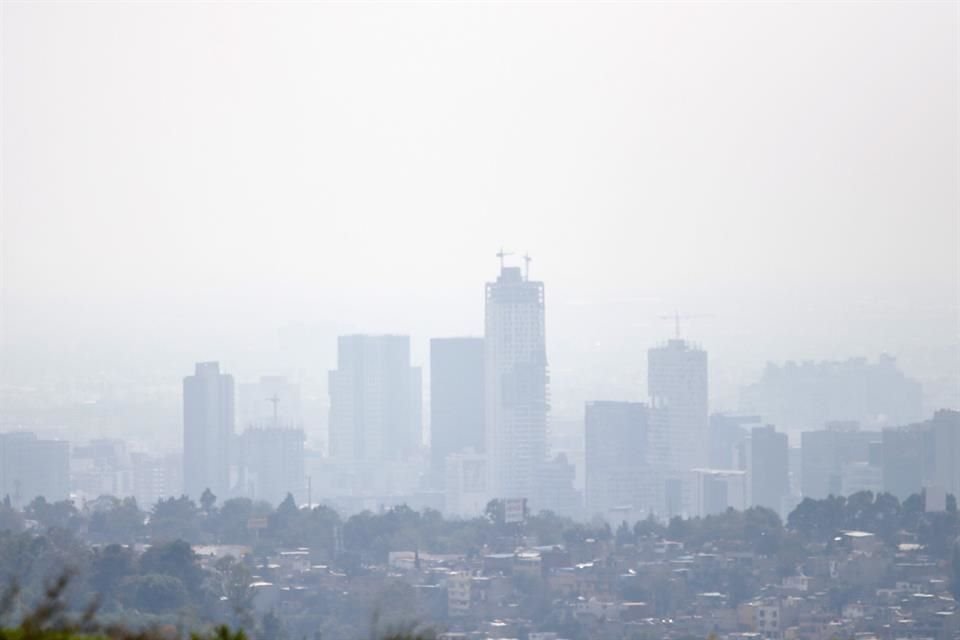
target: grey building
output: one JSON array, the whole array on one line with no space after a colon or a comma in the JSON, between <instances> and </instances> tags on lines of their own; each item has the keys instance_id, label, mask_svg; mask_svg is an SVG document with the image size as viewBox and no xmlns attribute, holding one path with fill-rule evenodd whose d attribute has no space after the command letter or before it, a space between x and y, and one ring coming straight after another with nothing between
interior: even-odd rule
<instances>
[{"instance_id":1,"label":"grey building","mask_svg":"<svg viewBox=\"0 0 960 640\"><path fill-rule=\"evenodd\" d=\"M644 505L645 499L642 493L643 471L647 456L648 418L649 409L646 404L631 402L598 401L587 403L585 415L586 505L589 516L600 515L605 517L614 512L638 512Z\"/></svg>"},{"instance_id":2,"label":"grey building","mask_svg":"<svg viewBox=\"0 0 960 640\"><path fill-rule=\"evenodd\" d=\"M22 508L35 498L42 496L49 502L53 502L68 499L70 492L70 445L66 441L42 439L29 432L12 432L0 435L0 499L9 496L13 506Z\"/></svg>"},{"instance_id":3,"label":"grey building","mask_svg":"<svg viewBox=\"0 0 960 640\"><path fill-rule=\"evenodd\" d=\"M543 283L530 280L518 267L502 267L496 282L485 285L485 447L488 458L491 497L535 499L540 468L547 456L548 377L545 336L545 304Z\"/></svg>"},{"instance_id":4,"label":"grey building","mask_svg":"<svg viewBox=\"0 0 960 640\"><path fill-rule=\"evenodd\" d=\"M751 427L763 425L759 416L752 416L732 415L716 413L710 416L709 457L709 467L715 469L746 469L747 450L746 446Z\"/></svg>"},{"instance_id":5,"label":"grey building","mask_svg":"<svg viewBox=\"0 0 960 640\"><path fill-rule=\"evenodd\" d=\"M768 425L763 427L754 427L751 432L750 441L750 462L749 469L751 498L750 505L768 508L783 516L784 499L789 495L789 453L788 438L786 434L777 432L773 426Z\"/></svg>"},{"instance_id":6,"label":"grey building","mask_svg":"<svg viewBox=\"0 0 960 640\"><path fill-rule=\"evenodd\" d=\"M929 487L937 487L949 494L960 495L960 421L960 412L949 410L940 410L929 420L907 426L883 430L881 457L883 488L902 500Z\"/></svg>"},{"instance_id":7,"label":"grey building","mask_svg":"<svg viewBox=\"0 0 960 640\"><path fill-rule=\"evenodd\" d=\"M881 437L880 433L875 431L861 431L856 422L836 422L828 424L824 430L801 433L801 491L804 498L822 499L832 495L843 495L843 477L845 468L863 463L869 463L871 459L871 444L880 441Z\"/></svg>"},{"instance_id":8,"label":"grey building","mask_svg":"<svg viewBox=\"0 0 960 640\"><path fill-rule=\"evenodd\" d=\"M690 469L707 467L709 432L707 352L684 340L671 339L664 345L648 350L648 393L653 407L665 410L667 414L669 450L669 465L674 470L686 471Z\"/></svg>"},{"instance_id":9,"label":"grey building","mask_svg":"<svg viewBox=\"0 0 960 640\"><path fill-rule=\"evenodd\" d=\"M221 374L218 362L196 363L195 375L185 377L183 381L184 440L183 445L183 492L196 501L208 488L222 501L230 495L230 446L234 432L235 410L234 380L231 375Z\"/></svg>"},{"instance_id":10,"label":"grey building","mask_svg":"<svg viewBox=\"0 0 960 640\"><path fill-rule=\"evenodd\" d=\"M306 483L304 445L304 433L302 429L270 426L247 429L241 436L242 460L240 476L241 480L241 492L252 499L263 500L275 505L280 503L290 492L299 504L306 500Z\"/></svg>"},{"instance_id":11,"label":"grey building","mask_svg":"<svg viewBox=\"0 0 960 640\"><path fill-rule=\"evenodd\" d=\"M481 454L485 447L484 343L481 337L456 337L452 338L433 338L430 343L431 472L435 483L442 488L445 477L445 462L448 455L470 449Z\"/></svg>"},{"instance_id":12,"label":"grey building","mask_svg":"<svg viewBox=\"0 0 960 640\"><path fill-rule=\"evenodd\" d=\"M759 381L744 388L741 395L741 408L747 412L760 414L764 420L789 433L815 429L831 421L857 421L869 430L911 423L921 419L922 389L920 383L906 376L899 368L894 357L882 355L873 363L862 357L836 361L789 363L779 365L769 362Z\"/></svg>"},{"instance_id":13,"label":"grey building","mask_svg":"<svg viewBox=\"0 0 960 640\"><path fill-rule=\"evenodd\" d=\"M410 366L410 341L408 336L390 335L347 335L338 339L338 368L329 374L330 413L329 428L331 456L344 461L360 461L407 460L420 448L422 436L420 420L419 371Z\"/></svg>"},{"instance_id":14,"label":"grey building","mask_svg":"<svg viewBox=\"0 0 960 640\"><path fill-rule=\"evenodd\" d=\"M931 427L934 431L935 449L935 473L934 482L948 493L960 497L960 411L948 410L941 410L936 412L931 422Z\"/></svg>"}]
</instances>

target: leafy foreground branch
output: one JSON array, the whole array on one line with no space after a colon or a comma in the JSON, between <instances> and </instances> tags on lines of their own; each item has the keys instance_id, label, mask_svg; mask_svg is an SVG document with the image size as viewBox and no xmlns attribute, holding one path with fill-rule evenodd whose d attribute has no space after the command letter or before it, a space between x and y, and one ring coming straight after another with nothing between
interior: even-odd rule
<instances>
[{"instance_id":1,"label":"leafy foreground branch","mask_svg":"<svg viewBox=\"0 0 960 640\"><path fill-rule=\"evenodd\" d=\"M66 590L73 576L72 572L65 572L46 587L43 599L14 626L0 626L0 640L178 640L186 636L191 640L250 640L243 629L233 630L226 625L219 625L206 632L191 632L187 635L167 626L136 631L120 625L101 625L97 620L98 601L94 601L79 615L69 615L66 600ZM19 585L13 583L0 594L0 622L7 623L11 613L15 609L20 593ZM373 634L371 640L434 640L434 634L411 629L385 633L381 635ZM256 640L277 640L270 637L268 632Z\"/></svg>"}]
</instances>

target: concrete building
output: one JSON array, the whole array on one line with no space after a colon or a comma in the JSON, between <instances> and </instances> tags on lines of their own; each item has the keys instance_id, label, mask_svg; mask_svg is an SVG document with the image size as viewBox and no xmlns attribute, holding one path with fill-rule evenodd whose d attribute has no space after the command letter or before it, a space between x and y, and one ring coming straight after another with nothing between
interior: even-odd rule
<instances>
[{"instance_id":1,"label":"concrete building","mask_svg":"<svg viewBox=\"0 0 960 640\"><path fill-rule=\"evenodd\" d=\"M649 407L643 403L627 402L598 401L587 403L585 413L586 472L586 504L588 516L598 515L607 518L626 509L630 513L639 512L648 506L642 492L643 471L647 460L647 444Z\"/></svg>"},{"instance_id":2,"label":"concrete building","mask_svg":"<svg viewBox=\"0 0 960 640\"><path fill-rule=\"evenodd\" d=\"M936 412L933 418L930 422L933 432L935 455L934 464L935 468L934 481L936 485L942 487L949 494L960 497L960 411L948 410L941 410Z\"/></svg>"},{"instance_id":3,"label":"concrete building","mask_svg":"<svg viewBox=\"0 0 960 640\"><path fill-rule=\"evenodd\" d=\"M664 345L648 350L648 393L653 407L666 410L669 432L669 466L678 471L707 467L709 434L707 352L681 339L671 339Z\"/></svg>"},{"instance_id":4,"label":"concrete building","mask_svg":"<svg viewBox=\"0 0 960 640\"><path fill-rule=\"evenodd\" d=\"M536 499L538 474L547 454L548 374L545 335L544 283L532 281L517 267L506 267L502 265L496 282L485 284L485 392L486 452L488 457L491 497Z\"/></svg>"},{"instance_id":5,"label":"concrete building","mask_svg":"<svg viewBox=\"0 0 960 640\"><path fill-rule=\"evenodd\" d=\"M184 438L183 453L183 488L186 495L197 501L206 489L210 489L220 500L225 500L230 494L230 447L234 432L235 412L234 381L233 376L220 373L219 363L215 362L197 363L194 375L185 377L183 381Z\"/></svg>"},{"instance_id":6,"label":"concrete building","mask_svg":"<svg viewBox=\"0 0 960 640\"><path fill-rule=\"evenodd\" d=\"M133 495L140 507L145 510L149 510L158 500L183 495L183 475L182 456L175 454L156 456L140 452L132 452L130 456L132 472Z\"/></svg>"},{"instance_id":7,"label":"concrete building","mask_svg":"<svg viewBox=\"0 0 960 640\"><path fill-rule=\"evenodd\" d=\"M786 434L777 432L772 425L761 427L755 427L751 430L750 441L750 451L748 473L750 477L750 504L770 509L783 516L784 499L789 495L789 455L788 438Z\"/></svg>"},{"instance_id":8,"label":"concrete building","mask_svg":"<svg viewBox=\"0 0 960 640\"><path fill-rule=\"evenodd\" d=\"M692 469L694 490L693 497L693 515L701 517L713 514L724 513L727 509L744 510L747 505L747 476L746 472L739 470Z\"/></svg>"},{"instance_id":9,"label":"concrete building","mask_svg":"<svg viewBox=\"0 0 960 640\"><path fill-rule=\"evenodd\" d=\"M274 505L279 504L290 492L299 504L307 500L306 489L304 446L305 435L302 429L271 426L247 429L241 437L240 493L256 500L264 500Z\"/></svg>"},{"instance_id":10,"label":"concrete building","mask_svg":"<svg viewBox=\"0 0 960 640\"><path fill-rule=\"evenodd\" d=\"M928 420L906 426L882 430L881 457L883 489L903 499L926 488L935 489L949 494L960 495L960 412L949 410L939 410Z\"/></svg>"},{"instance_id":11,"label":"concrete building","mask_svg":"<svg viewBox=\"0 0 960 640\"><path fill-rule=\"evenodd\" d=\"M730 415L717 413L710 416L709 459L711 468L726 469L746 469L747 450L746 445L751 428L763 425L759 416Z\"/></svg>"},{"instance_id":12,"label":"concrete building","mask_svg":"<svg viewBox=\"0 0 960 640\"><path fill-rule=\"evenodd\" d=\"M565 454L559 453L541 465L538 482L537 503L539 507L573 519L581 519L583 511L583 494L574 488L576 470Z\"/></svg>"},{"instance_id":13,"label":"concrete building","mask_svg":"<svg viewBox=\"0 0 960 640\"><path fill-rule=\"evenodd\" d=\"M343 461L361 461L408 460L420 449L422 437L418 391L419 373L410 366L410 341L408 336L386 335L348 335L338 339L338 368L329 373L330 417L330 455Z\"/></svg>"},{"instance_id":14,"label":"concrete building","mask_svg":"<svg viewBox=\"0 0 960 640\"><path fill-rule=\"evenodd\" d=\"M435 486L442 487L445 480L445 467L447 456L470 449L477 453L483 453L485 448L484 427L485 404L484 385L484 343L481 337L459 337L455 338L433 338L430 343L430 416L431 470Z\"/></svg>"},{"instance_id":15,"label":"concrete building","mask_svg":"<svg viewBox=\"0 0 960 640\"><path fill-rule=\"evenodd\" d=\"M42 439L29 432L11 432L0 435L0 499L9 496L13 506L21 508L30 503L35 497L43 496L49 503L68 499L70 494L70 445L66 441Z\"/></svg>"},{"instance_id":16,"label":"concrete building","mask_svg":"<svg viewBox=\"0 0 960 640\"><path fill-rule=\"evenodd\" d=\"M86 499L94 499L103 495L125 497L133 494L132 462L125 441L117 439L96 439L83 444L73 446L71 453L71 489L74 494Z\"/></svg>"},{"instance_id":17,"label":"concrete building","mask_svg":"<svg viewBox=\"0 0 960 640\"><path fill-rule=\"evenodd\" d=\"M806 362L779 365L769 362L759 382L742 389L741 408L746 412L759 414L765 422L776 424L783 432L792 433L816 429L830 421L857 421L866 428L875 430L916 421L921 418L922 402L922 388L918 382L906 376L899 368L894 358L883 354L873 363L862 357L842 361Z\"/></svg>"},{"instance_id":18,"label":"concrete building","mask_svg":"<svg viewBox=\"0 0 960 640\"><path fill-rule=\"evenodd\" d=\"M483 513L488 500L487 479L487 461L483 454L468 449L447 455L445 462L444 498L444 510L447 515L469 518L478 516Z\"/></svg>"},{"instance_id":19,"label":"concrete building","mask_svg":"<svg viewBox=\"0 0 960 640\"><path fill-rule=\"evenodd\" d=\"M933 430L923 423L902 427L882 430L882 468L883 490L892 494L902 501L934 482L936 475L935 463L936 459L936 443Z\"/></svg>"},{"instance_id":20,"label":"concrete building","mask_svg":"<svg viewBox=\"0 0 960 640\"><path fill-rule=\"evenodd\" d=\"M810 431L801 433L801 486L803 497L822 499L832 495L842 495L842 480L843 468L847 465L870 461L871 444L879 441L881 437L880 432L859 430L858 424L854 422L833 422L821 431Z\"/></svg>"}]
</instances>

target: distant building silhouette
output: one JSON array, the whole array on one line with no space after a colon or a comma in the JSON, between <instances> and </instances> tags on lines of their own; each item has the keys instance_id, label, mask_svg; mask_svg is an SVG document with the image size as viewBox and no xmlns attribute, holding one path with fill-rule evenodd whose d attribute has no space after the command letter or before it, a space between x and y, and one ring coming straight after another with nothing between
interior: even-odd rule
<instances>
[{"instance_id":1,"label":"distant building silhouette","mask_svg":"<svg viewBox=\"0 0 960 640\"><path fill-rule=\"evenodd\" d=\"M161 456L154 456L144 453L135 452L130 454L133 479L133 495L141 508L147 510L159 500L171 497L177 497L183 494L183 459L181 454L168 454Z\"/></svg>"},{"instance_id":2,"label":"distant building silhouette","mask_svg":"<svg viewBox=\"0 0 960 640\"><path fill-rule=\"evenodd\" d=\"M693 515L701 517L722 513L729 509L742 510L746 508L747 483L746 472L739 470L694 469L692 473L694 478L693 487Z\"/></svg>"},{"instance_id":3,"label":"distant building silhouette","mask_svg":"<svg viewBox=\"0 0 960 640\"><path fill-rule=\"evenodd\" d=\"M299 504L306 500L306 483L304 445L304 433L302 429L276 426L251 427L244 431L240 439L241 443L240 487L243 494L253 499L267 501L274 505L279 504L289 492Z\"/></svg>"},{"instance_id":4,"label":"distant building silhouette","mask_svg":"<svg viewBox=\"0 0 960 640\"><path fill-rule=\"evenodd\" d=\"M789 446L787 434L778 433L772 425L752 428L750 436L750 448L748 472L750 485L750 505L764 507L773 511L784 517L784 503L789 494Z\"/></svg>"},{"instance_id":5,"label":"distant building silhouette","mask_svg":"<svg viewBox=\"0 0 960 640\"><path fill-rule=\"evenodd\" d=\"M731 415L719 413L710 415L709 454L709 467L716 469L746 469L747 452L746 445L751 428L762 425L760 417L756 416Z\"/></svg>"},{"instance_id":6,"label":"distant building silhouette","mask_svg":"<svg viewBox=\"0 0 960 640\"><path fill-rule=\"evenodd\" d=\"M9 496L14 507L23 508L37 497L42 496L50 503L70 498L70 443L65 441L42 439L29 432L11 432L0 434L0 499Z\"/></svg>"},{"instance_id":7,"label":"distant building silhouette","mask_svg":"<svg viewBox=\"0 0 960 640\"><path fill-rule=\"evenodd\" d=\"M746 412L760 414L764 420L789 433L821 428L826 423L836 421L856 421L866 429L878 429L908 424L920 420L922 416L922 389L920 384L900 371L893 357L883 355L874 364L863 358L854 358L843 361L788 363L781 365L769 363L759 381L743 389L741 393L741 409Z\"/></svg>"},{"instance_id":8,"label":"distant building silhouette","mask_svg":"<svg viewBox=\"0 0 960 640\"><path fill-rule=\"evenodd\" d=\"M697 467L706 467L708 462L708 444L709 434L707 353L686 341L672 338L665 345L648 350L648 393L654 407L665 409L668 415L669 435L671 464L678 470L687 470Z\"/></svg>"},{"instance_id":9,"label":"distant building silhouette","mask_svg":"<svg viewBox=\"0 0 960 640\"><path fill-rule=\"evenodd\" d=\"M446 458L451 454L471 449L477 453L482 453L485 447L484 345L483 339L478 337L458 337L454 338L435 338L430 341L431 471L435 484L442 488L445 481Z\"/></svg>"},{"instance_id":10,"label":"distant building silhouette","mask_svg":"<svg viewBox=\"0 0 960 640\"><path fill-rule=\"evenodd\" d=\"M332 457L347 461L408 460L420 447L422 439L419 400L419 371L410 367L410 337L394 335L348 335L338 339L338 368L329 374L330 410L330 453Z\"/></svg>"},{"instance_id":11,"label":"distant building silhouette","mask_svg":"<svg viewBox=\"0 0 960 640\"><path fill-rule=\"evenodd\" d=\"M185 377L183 381L184 438L183 451L183 489L185 494L196 501L208 487L221 500L225 500L230 494L230 464L231 442L234 432L235 407L234 380L232 376L220 373L219 363L215 362L196 363L195 375Z\"/></svg>"},{"instance_id":12,"label":"distant building silhouette","mask_svg":"<svg viewBox=\"0 0 960 640\"><path fill-rule=\"evenodd\" d=\"M621 514L632 519L637 519L643 508L648 507L649 497L643 495L643 476L647 461L648 427L649 406L641 403L631 402L598 401L587 403L585 414L585 460L586 504L588 516L598 515L613 520L619 519L611 514Z\"/></svg>"},{"instance_id":13,"label":"distant building silhouette","mask_svg":"<svg viewBox=\"0 0 960 640\"><path fill-rule=\"evenodd\" d=\"M652 407L665 413L666 449L663 455L667 481L667 516L689 513L697 508L696 497L691 491L700 480L691 476L691 469L708 468L709 456L709 427L707 353L689 342L679 339L671 339L666 344L648 350L648 392Z\"/></svg>"},{"instance_id":14,"label":"distant building silhouette","mask_svg":"<svg viewBox=\"0 0 960 640\"><path fill-rule=\"evenodd\" d=\"M583 518L583 495L574 487L576 472L576 467L568 459L565 453L559 453L543 463L540 468L538 480L537 501L537 508L551 511L559 515L577 519Z\"/></svg>"},{"instance_id":15,"label":"distant building silhouette","mask_svg":"<svg viewBox=\"0 0 960 640\"><path fill-rule=\"evenodd\" d=\"M487 461L485 456L470 449L449 453L444 460L445 467L444 492L444 511L449 515L465 517L476 517L482 513L489 499L487 487Z\"/></svg>"},{"instance_id":16,"label":"distant building silhouette","mask_svg":"<svg viewBox=\"0 0 960 640\"><path fill-rule=\"evenodd\" d=\"M902 427L885 429L882 433L882 465L883 489L902 499L925 488L935 488L939 491L960 495L960 412L951 410L940 410L929 420Z\"/></svg>"},{"instance_id":17,"label":"distant building silhouette","mask_svg":"<svg viewBox=\"0 0 960 640\"><path fill-rule=\"evenodd\" d=\"M801 433L801 491L804 498L822 499L832 495L843 495L843 484L844 470L848 469L848 475L853 467L870 462L871 443L880 442L880 433L875 431L861 431L858 424L854 422L832 422L825 429L818 431L809 431Z\"/></svg>"},{"instance_id":18,"label":"distant building silhouette","mask_svg":"<svg viewBox=\"0 0 960 640\"><path fill-rule=\"evenodd\" d=\"M486 284L485 305L485 343L486 449L492 496L500 498L527 498L535 502L540 468L547 456L548 374L545 337L545 304L543 283L529 280L518 267L502 266L496 282Z\"/></svg>"}]
</instances>

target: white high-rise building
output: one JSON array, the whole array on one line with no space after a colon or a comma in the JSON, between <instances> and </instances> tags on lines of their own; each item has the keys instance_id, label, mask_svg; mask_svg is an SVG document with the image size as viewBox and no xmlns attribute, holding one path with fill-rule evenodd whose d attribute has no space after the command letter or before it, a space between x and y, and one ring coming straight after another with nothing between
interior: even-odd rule
<instances>
[{"instance_id":1,"label":"white high-rise building","mask_svg":"<svg viewBox=\"0 0 960 640\"><path fill-rule=\"evenodd\" d=\"M484 360L485 369L486 443L491 496L499 498L526 498L536 501L538 473L547 455L548 373L545 343L544 283L532 281L517 267L504 267L501 262L501 270L496 282L486 284Z\"/></svg>"}]
</instances>

